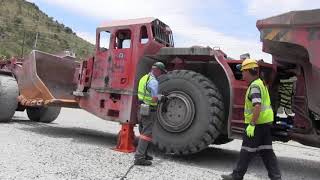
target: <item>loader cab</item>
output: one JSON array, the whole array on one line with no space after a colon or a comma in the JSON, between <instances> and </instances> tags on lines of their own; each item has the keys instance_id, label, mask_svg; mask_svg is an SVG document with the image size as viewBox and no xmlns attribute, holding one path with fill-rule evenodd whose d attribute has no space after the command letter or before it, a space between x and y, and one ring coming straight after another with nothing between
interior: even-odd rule
<instances>
[{"instance_id":1,"label":"loader cab","mask_svg":"<svg viewBox=\"0 0 320 180\"><path fill-rule=\"evenodd\" d=\"M163 47L174 47L173 38L171 29L166 24L155 18L145 18L141 19L136 19L121 21L116 21L103 24L101 27L97 28L95 65L101 67L106 67L104 74L104 82L93 81L93 85L102 86L110 88L121 88L133 87L135 74L135 69L133 68L145 54L153 54Z\"/></svg>"},{"instance_id":2,"label":"loader cab","mask_svg":"<svg viewBox=\"0 0 320 180\"><path fill-rule=\"evenodd\" d=\"M124 48L127 49L132 47L132 46L141 44L143 45L154 42L162 46L169 47L173 47L174 45L173 36L170 27L161 21L157 19L151 18L146 18L142 19L139 19L123 21L118 21L111 23L106 23L97 29L96 34L97 32L96 39L96 53L102 53L110 49L120 49Z\"/></svg>"},{"instance_id":3,"label":"loader cab","mask_svg":"<svg viewBox=\"0 0 320 180\"><path fill-rule=\"evenodd\" d=\"M137 80L142 74L148 72L153 62L153 59L143 59L147 55L151 55L156 54L162 47L173 47L173 38L171 29L166 24L155 18L141 18L139 19L123 20L104 23L96 29L96 45L94 57L82 62L80 69L77 91L78 94L87 93L86 98L81 99L80 104L81 108L85 109L102 118L124 123L135 119L136 97L132 92L136 91Z\"/></svg>"},{"instance_id":4,"label":"loader cab","mask_svg":"<svg viewBox=\"0 0 320 180\"><path fill-rule=\"evenodd\" d=\"M140 74L146 73L150 69L152 61L144 61L140 62L143 56L157 53L162 47L174 47L172 32L168 25L157 19L153 18L144 18L140 19L135 19L120 21L116 21L105 23L96 29L96 50L94 62L96 69L101 68L101 77L97 78L97 80L93 79L92 85L101 88L124 89L128 88L133 91L135 85L136 77L140 77Z\"/></svg>"}]
</instances>

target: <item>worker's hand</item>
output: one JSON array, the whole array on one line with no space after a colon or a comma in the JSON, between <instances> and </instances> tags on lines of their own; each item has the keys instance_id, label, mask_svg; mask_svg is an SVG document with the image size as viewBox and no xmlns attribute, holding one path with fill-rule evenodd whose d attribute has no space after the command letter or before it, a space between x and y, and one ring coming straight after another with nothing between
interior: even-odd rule
<instances>
[{"instance_id":1,"label":"worker's hand","mask_svg":"<svg viewBox=\"0 0 320 180\"><path fill-rule=\"evenodd\" d=\"M168 109L168 104L169 104L167 100L166 102L162 103L161 110L162 113L167 113Z\"/></svg>"},{"instance_id":2,"label":"worker's hand","mask_svg":"<svg viewBox=\"0 0 320 180\"><path fill-rule=\"evenodd\" d=\"M158 95L158 102L162 103L166 103L168 99L168 97L164 95Z\"/></svg>"},{"instance_id":3,"label":"worker's hand","mask_svg":"<svg viewBox=\"0 0 320 180\"><path fill-rule=\"evenodd\" d=\"M250 124L249 124L246 129L246 133L249 138L252 137L254 137L255 126Z\"/></svg>"}]
</instances>

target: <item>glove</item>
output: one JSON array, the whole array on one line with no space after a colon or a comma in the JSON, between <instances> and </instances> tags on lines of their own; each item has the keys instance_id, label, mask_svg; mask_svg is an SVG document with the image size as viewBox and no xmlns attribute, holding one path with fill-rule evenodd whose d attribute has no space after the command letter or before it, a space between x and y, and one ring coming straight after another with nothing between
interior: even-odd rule
<instances>
[{"instance_id":1,"label":"glove","mask_svg":"<svg viewBox=\"0 0 320 180\"><path fill-rule=\"evenodd\" d=\"M167 101L163 103L161 110L162 113L167 113L168 109L167 111L168 107L168 103L169 105L168 101Z\"/></svg>"},{"instance_id":2,"label":"glove","mask_svg":"<svg viewBox=\"0 0 320 180\"><path fill-rule=\"evenodd\" d=\"M158 102L162 103L166 103L168 99L168 97L164 95L158 95Z\"/></svg>"},{"instance_id":3,"label":"glove","mask_svg":"<svg viewBox=\"0 0 320 180\"><path fill-rule=\"evenodd\" d=\"M255 126L250 124L249 124L246 129L246 133L249 138L252 137L254 137Z\"/></svg>"}]
</instances>

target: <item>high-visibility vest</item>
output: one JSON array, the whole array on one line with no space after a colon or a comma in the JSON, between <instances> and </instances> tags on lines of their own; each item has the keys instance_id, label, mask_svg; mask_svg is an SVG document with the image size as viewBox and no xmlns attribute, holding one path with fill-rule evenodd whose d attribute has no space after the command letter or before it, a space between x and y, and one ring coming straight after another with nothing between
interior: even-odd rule
<instances>
[{"instance_id":1,"label":"high-visibility vest","mask_svg":"<svg viewBox=\"0 0 320 180\"><path fill-rule=\"evenodd\" d=\"M251 87L255 86L258 87L259 87L261 94L261 111L259 115L259 117L256 123L257 124L263 124L271 122L273 122L274 118L274 114L272 109L271 104L269 93L267 88L264 84L262 80L259 78L257 79L251 83L246 92L245 101L244 118L245 116L245 124L249 124L252 120L253 116L253 106L252 102L248 98Z\"/></svg>"},{"instance_id":2,"label":"high-visibility vest","mask_svg":"<svg viewBox=\"0 0 320 180\"><path fill-rule=\"evenodd\" d=\"M138 90L138 96L139 100L144 102L144 103L149 105L151 106L155 106L158 104L153 102L152 103L152 98L150 90L147 87L147 85L154 77L149 74L144 75L139 81Z\"/></svg>"}]
</instances>

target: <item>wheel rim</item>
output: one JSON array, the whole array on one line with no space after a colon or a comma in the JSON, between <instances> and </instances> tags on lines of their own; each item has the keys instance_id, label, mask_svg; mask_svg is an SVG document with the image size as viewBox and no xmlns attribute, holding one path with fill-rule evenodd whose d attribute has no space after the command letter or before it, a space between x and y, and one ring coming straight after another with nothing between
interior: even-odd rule
<instances>
[{"instance_id":1,"label":"wheel rim","mask_svg":"<svg viewBox=\"0 0 320 180\"><path fill-rule=\"evenodd\" d=\"M193 101L191 97L187 94L181 91L173 91L167 96L171 98L170 99L167 103L167 112L162 112L163 106L165 105L161 104L160 105L158 109L158 119L161 126L166 130L170 132L181 132L185 130L191 125L194 118L195 112L195 106Z\"/></svg>"}]
</instances>

